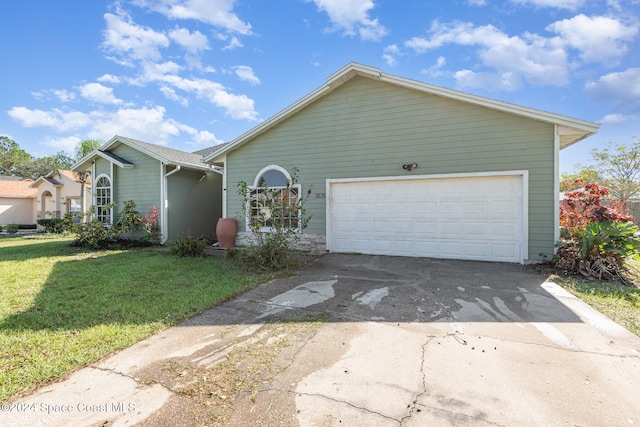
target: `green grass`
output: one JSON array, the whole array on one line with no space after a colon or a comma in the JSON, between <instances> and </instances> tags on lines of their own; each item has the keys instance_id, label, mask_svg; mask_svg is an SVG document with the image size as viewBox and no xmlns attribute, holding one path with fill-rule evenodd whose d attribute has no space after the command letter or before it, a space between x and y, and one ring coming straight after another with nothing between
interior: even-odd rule
<instances>
[{"instance_id":1,"label":"green grass","mask_svg":"<svg viewBox=\"0 0 640 427\"><path fill-rule=\"evenodd\" d=\"M629 272L627 276L630 284L625 285L617 281L610 281L588 280L573 276L552 275L551 279L613 320L640 337L640 261L636 260L628 261Z\"/></svg>"},{"instance_id":2,"label":"green grass","mask_svg":"<svg viewBox=\"0 0 640 427\"><path fill-rule=\"evenodd\" d=\"M0 238L0 386L0 401L25 393L136 342L248 289L265 280L265 276L250 273L234 267L228 260L217 258L178 258L154 249L137 249L90 252L85 249L70 247L70 238L14 238Z\"/></svg>"}]
</instances>

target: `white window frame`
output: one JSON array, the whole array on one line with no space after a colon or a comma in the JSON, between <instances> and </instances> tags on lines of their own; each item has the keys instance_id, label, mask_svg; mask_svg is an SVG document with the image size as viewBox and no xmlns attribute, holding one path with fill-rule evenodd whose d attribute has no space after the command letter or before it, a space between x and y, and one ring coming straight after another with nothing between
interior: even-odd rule
<instances>
[{"instance_id":1,"label":"white window frame","mask_svg":"<svg viewBox=\"0 0 640 427\"><path fill-rule=\"evenodd\" d=\"M261 177L267 172L272 171L276 171L280 172L284 175L288 182L291 182L291 176L287 170L277 165L269 165L258 172L254 180L254 184L248 187L248 191L249 193L247 198L249 205L246 210L247 214L245 219L248 229L251 220L254 216L252 211L262 209L259 207L255 207L251 206L254 200L258 200L262 190L280 190L281 197L285 196L284 193L287 189L287 186L282 186L264 187L259 185ZM287 196L288 200L294 200L299 201L302 193L302 188L301 184L295 184L289 187L291 193ZM297 215L297 227L295 228L296 232L300 232L301 211L298 208ZM270 226L265 226L260 228L259 232L273 232L274 228Z\"/></svg>"},{"instance_id":2,"label":"white window frame","mask_svg":"<svg viewBox=\"0 0 640 427\"><path fill-rule=\"evenodd\" d=\"M96 219L106 224L112 224L113 218L113 208L106 209L102 208L113 203L113 187L111 178L105 174L101 174L96 178L95 185L95 191L94 193L95 201L94 205L96 209L95 214ZM99 186L99 184L102 179L108 180L109 186ZM104 193L105 189L109 192L105 195ZM109 202L104 203L105 198Z\"/></svg>"}]
</instances>

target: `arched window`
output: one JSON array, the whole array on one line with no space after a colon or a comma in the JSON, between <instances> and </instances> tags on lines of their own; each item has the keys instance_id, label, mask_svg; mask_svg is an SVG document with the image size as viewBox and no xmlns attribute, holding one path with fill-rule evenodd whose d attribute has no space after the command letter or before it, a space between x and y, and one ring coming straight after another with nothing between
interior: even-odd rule
<instances>
[{"instance_id":1,"label":"arched window","mask_svg":"<svg viewBox=\"0 0 640 427\"><path fill-rule=\"evenodd\" d=\"M259 171L254 181L254 186L250 188L250 217L251 225L262 231L271 231L276 228L298 228L300 215L299 200L301 189L300 184L293 184L290 175L287 170L276 165L271 165Z\"/></svg>"},{"instance_id":2,"label":"arched window","mask_svg":"<svg viewBox=\"0 0 640 427\"><path fill-rule=\"evenodd\" d=\"M100 221L106 224L112 224L112 191L111 182L108 176L104 175L98 176L95 186L95 198L96 218Z\"/></svg>"}]
</instances>

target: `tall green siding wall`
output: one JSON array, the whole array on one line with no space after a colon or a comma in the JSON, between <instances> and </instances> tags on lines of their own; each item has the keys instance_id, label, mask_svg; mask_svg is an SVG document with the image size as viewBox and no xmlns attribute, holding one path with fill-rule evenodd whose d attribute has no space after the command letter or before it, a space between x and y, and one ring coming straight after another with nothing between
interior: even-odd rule
<instances>
[{"instance_id":1,"label":"tall green siding wall","mask_svg":"<svg viewBox=\"0 0 640 427\"><path fill-rule=\"evenodd\" d=\"M102 174L110 176L112 185L112 201L116 203L114 210L114 220L122 210L124 201L131 200L135 201L139 212L144 215L151 206L161 207L161 201L160 189L161 175L160 162L136 150L124 145L120 145L110 151L134 164L134 168L121 168L117 165L113 165L113 176L110 175L110 162L101 158L96 159L95 167L96 177Z\"/></svg>"},{"instance_id":2,"label":"tall green siding wall","mask_svg":"<svg viewBox=\"0 0 640 427\"><path fill-rule=\"evenodd\" d=\"M257 173L265 166L276 164L289 170L296 166L299 170L303 192L313 185L313 193L306 207L312 217L307 232L321 234L326 233L326 179L384 176L401 176L517 170L529 170L529 259L540 259L539 253L552 254L554 245L554 127L549 124L364 78L357 77L227 156L228 217L238 217L240 230L244 230L244 217L235 213L241 210L241 199L237 192L237 183L242 180L252 185ZM418 168L409 173L401 168L404 163L418 163Z\"/></svg>"},{"instance_id":3,"label":"tall green siding wall","mask_svg":"<svg viewBox=\"0 0 640 427\"><path fill-rule=\"evenodd\" d=\"M121 211L123 206L123 202L127 200L134 200L137 206L137 210L142 214L146 214L149 208L153 206L161 207L161 165L159 161L125 145L122 144L111 150L113 153L127 160L136 166L133 168L122 168L114 166L114 179L113 183L114 193L114 201L118 204L115 210L116 217Z\"/></svg>"},{"instance_id":4,"label":"tall green siding wall","mask_svg":"<svg viewBox=\"0 0 640 427\"><path fill-rule=\"evenodd\" d=\"M211 238L215 236L215 229L218 219L221 215L222 176L218 173L197 171L183 169L168 177L168 204L169 240L175 240L176 237L190 235L197 237Z\"/></svg>"}]
</instances>

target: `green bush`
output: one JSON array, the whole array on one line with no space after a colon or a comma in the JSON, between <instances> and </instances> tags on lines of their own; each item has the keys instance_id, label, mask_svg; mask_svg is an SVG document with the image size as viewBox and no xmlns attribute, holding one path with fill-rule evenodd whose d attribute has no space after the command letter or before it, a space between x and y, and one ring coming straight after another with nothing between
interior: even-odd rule
<instances>
[{"instance_id":1,"label":"green bush","mask_svg":"<svg viewBox=\"0 0 640 427\"><path fill-rule=\"evenodd\" d=\"M45 232L50 233L63 233L66 229L66 225L63 219L56 218L54 219L40 219L36 222L40 225L45 228Z\"/></svg>"},{"instance_id":2,"label":"green bush","mask_svg":"<svg viewBox=\"0 0 640 427\"><path fill-rule=\"evenodd\" d=\"M202 239L195 238L191 236L177 238L175 244L171 248L171 253L180 257L202 257L204 254L204 250L206 246L206 241Z\"/></svg>"},{"instance_id":3,"label":"green bush","mask_svg":"<svg viewBox=\"0 0 640 427\"><path fill-rule=\"evenodd\" d=\"M124 202L124 206L123 210L118 217L116 223L113 225L103 223L94 217L95 208L93 206L85 215L85 222L73 225L72 230L77 235L72 245L87 247L93 249L103 249L119 245L121 242L127 246L133 245L137 238L136 234L141 228L142 220L139 214L135 209L136 205L134 201L129 200ZM67 221L72 224L72 219L70 216ZM111 207L116 206L113 203Z\"/></svg>"},{"instance_id":4,"label":"green bush","mask_svg":"<svg viewBox=\"0 0 640 427\"><path fill-rule=\"evenodd\" d=\"M6 227L8 233L11 234L15 234L18 232L19 228L18 224L8 224Z\"/></svg>"}]
</instances>

